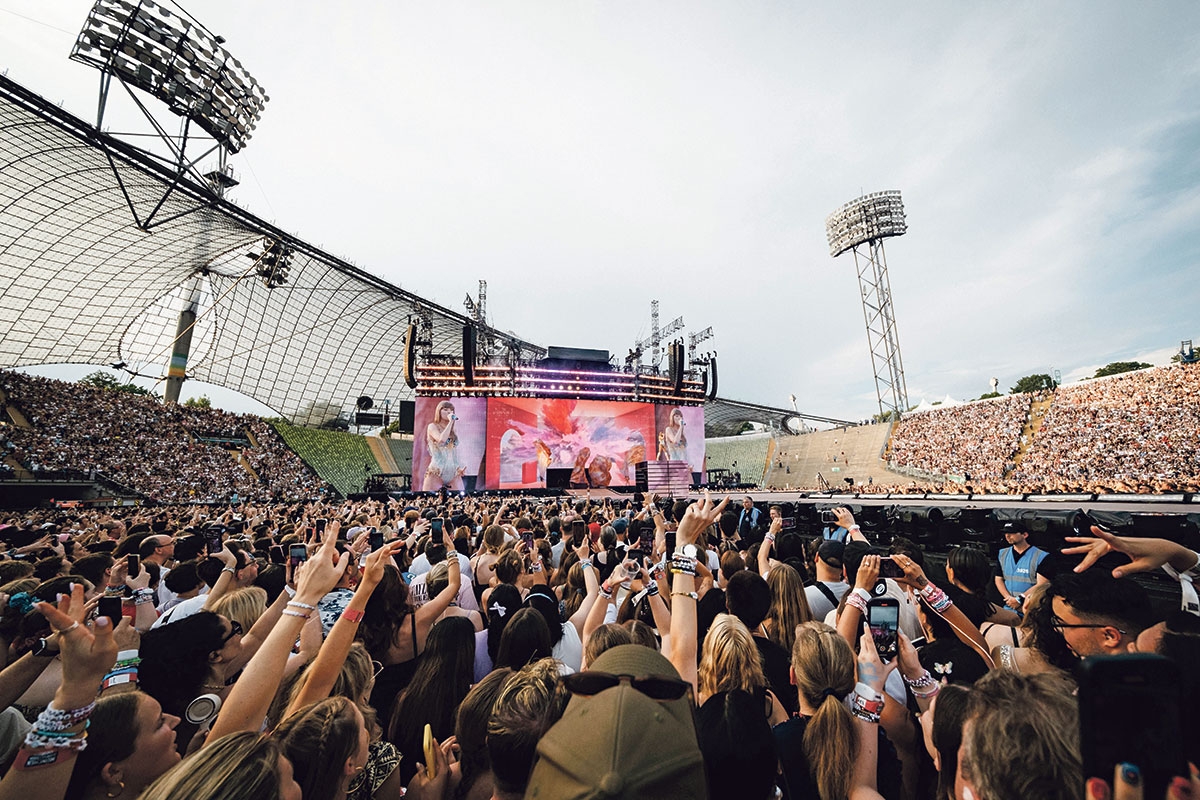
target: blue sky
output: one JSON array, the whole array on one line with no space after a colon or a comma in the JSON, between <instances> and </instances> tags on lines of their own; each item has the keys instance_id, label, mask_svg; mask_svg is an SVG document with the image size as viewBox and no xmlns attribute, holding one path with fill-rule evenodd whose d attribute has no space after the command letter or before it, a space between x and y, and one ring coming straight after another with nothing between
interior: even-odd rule
<instances>
[{"instance_id":1,"label":"blue sky","mask_svg":"<svg viewBox=\"0 0 1200 800\"><path fill-rule=\"evenodd\" d=\"M660 299L664 322L682 314L691 331L714 326L723 395L784 407L793 392L802 410L854 419L877 410L854 264L827 254L825 215L862 192L899 188L905 198L910 232L886 246L910 400L978 397L994 375L1005 389L1023 375L1057 369L1069 380L1116 359L1165 363L1184 337L1199 341L1200 171L1200 3L826 3L352 3L208 0L187 5L266 87L271 98L251 145L232 161L243 180L234 201L376 274L455 308L487 278L492 322L542 344L605 348L622 355L649 327L649 300ZM0 0L0 70L84 117L93 115L96 72L66 60L90 1Z\"/></svg>"}]
</instances>

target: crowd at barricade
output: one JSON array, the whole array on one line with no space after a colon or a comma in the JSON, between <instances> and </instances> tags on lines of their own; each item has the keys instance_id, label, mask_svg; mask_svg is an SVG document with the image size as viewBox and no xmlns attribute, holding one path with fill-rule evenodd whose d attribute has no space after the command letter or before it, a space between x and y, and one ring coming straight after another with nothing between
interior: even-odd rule
<instances>
[{"instance_id":1,"label":"crowd at barricade","mask_svg":"<svg viewBox=\"0 0 1200 800\"><path fill-rule=\"evenodd\" d=\"M962 476L970 480L994 481L1002 477L1019 444L1019 439L1030 409L1030 395L1019 394L904 415L893 433L890 445L892 460L898 465L940 474Z\"/></svg>"},{"instance_id":2,"label":"crowd at barricade","mask_svg":"<svg viewBox=\"0 0 1200 800\"><path fill-rule=\"evenodd\" d=\"M624 500L427 497L406 501L317 502L0 513L0 698L0 797L272 800L366 798L898 798L912 800L1130 797L1139 784L1159 796L1173 773L1172 797L1200 797L1185 763L1200 758L1200 738L1183 735L1165 709L1196 707L1200 616L1153 607L1140 583L1113 573L1163 569L1190 578L1200 572L1200 555L1165 540L1119 538L1098 529L1043 553L1011 522L998 562L976 548L956 548L936 575L918 545L901 538L872 545L844 507L822 539L784 532L778 510L740 501L671 501L639 496ZM1150 711L1125 708L1112 718L1130 737L1170 743L1165 778L1158 762L1091 765L1083 757L1092 736L1113 736L1113 724L1080 727L1096 696L1098 668L1079 671L1080 659L1131 652L1162 665L1176 694Z\"/></svg>"},{"instance_id":3,"label":"crowd at barricade","mask_svg":"<svg viewBox=\"0 0 1200 800\"><path fill-rule=\"evenodd\" d=\"M4 434L13 443L9 454L33 473L73 470L88 474L98 472L150 498L162 502L206 502L227 500L233 496L254 499L298 499L315 497L322 482L261 418L235 414L216 409L166 405L154 398L0 370L0 383L9 404L19 409L32 428L6 424ZM200 441L198 435L245 439L249 431L256 443L239 451Z\"/></svg>"}]
</instances>

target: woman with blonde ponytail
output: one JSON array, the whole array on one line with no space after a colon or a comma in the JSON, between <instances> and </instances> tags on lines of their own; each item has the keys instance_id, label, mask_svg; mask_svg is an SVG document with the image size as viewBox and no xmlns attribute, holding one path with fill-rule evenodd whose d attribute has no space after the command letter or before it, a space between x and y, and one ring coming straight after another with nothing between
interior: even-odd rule
<instances>
[{"instance_id":1,"label":"woman with blonde ponytail","mask_svg":"<svg viewBox=\"0 0 1200 800\"><path fill-rule=\"evenodd\" d=\"M797 627L792 653L792 679L797 688L800 712L797 716L773 728L783 772L782 786L785 800L840 800L897 796L900 789L900 765L890 744L876 723L871 725L850 712L847 700L856 692L856 681L867 680L866 670L859 666L860 675L856 673L856 657L849 645L833 628L818 622L806 622ZM860 659L871 659L883 676L890 670L880 664L872 643ZM864 763L868 766L878 754L878 774L862 775ZM877 747L861 748L864 734L878 736ZM882 685L882 677L871 675L869 683Z\"/></svg>"}]
</instances>

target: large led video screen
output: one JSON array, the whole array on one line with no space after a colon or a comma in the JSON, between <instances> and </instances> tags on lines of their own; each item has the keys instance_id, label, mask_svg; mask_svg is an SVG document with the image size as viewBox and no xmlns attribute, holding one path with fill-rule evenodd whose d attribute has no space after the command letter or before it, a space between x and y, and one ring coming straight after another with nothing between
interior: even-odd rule
<instances>
[{"instance_id":1,"label":"large led video screen","mask_svg":"<svg viewBox=\"0 0 1200 800\"><path fill-rule=\"evenodd\" d=\"M438 398L418 397L415 402L412 486L414 490L435 491L443 489L459 491L484 488L480 476L486 444L487 400L483 398Z\"/></svg>"},{"instance_id":2,"label":"large led video screen","mask_svg":"<svg viewBox=\"0 0 1200 800\"><path fill-rule=\"evenodd\" d=\"M633 486L636 482L635 465L645 460L686 461L692 473L704 471L704 417L702 407L644 403L548 398L420 398L416 398L412 488L424 491L544 488L549 470L569 470L569 484L578 487Z\"/></svg>"},{"instance_id":3,"label":"large led video screen","mask_svg":"<svg viewBox=\"0 0 1200 800\"><path fill-rule=\"evenodd\" d=\"M655 418L653 404L566 399L491 398L488 411L487 473L497 479L488 488L532 488L545 486L547 469L572 469L571 484L596 487L633 485L636 479L634 465L646 459L655 437Z\"/></svg>"}]
</instances>

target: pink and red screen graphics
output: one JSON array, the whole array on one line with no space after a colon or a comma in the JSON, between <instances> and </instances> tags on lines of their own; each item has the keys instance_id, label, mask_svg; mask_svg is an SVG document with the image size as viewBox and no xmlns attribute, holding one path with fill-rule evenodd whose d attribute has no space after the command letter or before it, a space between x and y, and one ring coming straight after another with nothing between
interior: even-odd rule
<instances>
[{"instance_id":1,"label":"pink and red screen graphics","mask_svg":"<svg viewBox=\"0 0 1200 800\"><path fill-rule=\"evenodd\" d=\"M692 471L701 471L704 465L703 408L643 403L547 398L416 398L412 486L417 490L544 488L547 469L572 469L572 483L596 486L627 486L636 483L635 465L647 459L687 461Z\"/></svg>"}]
</instances>

